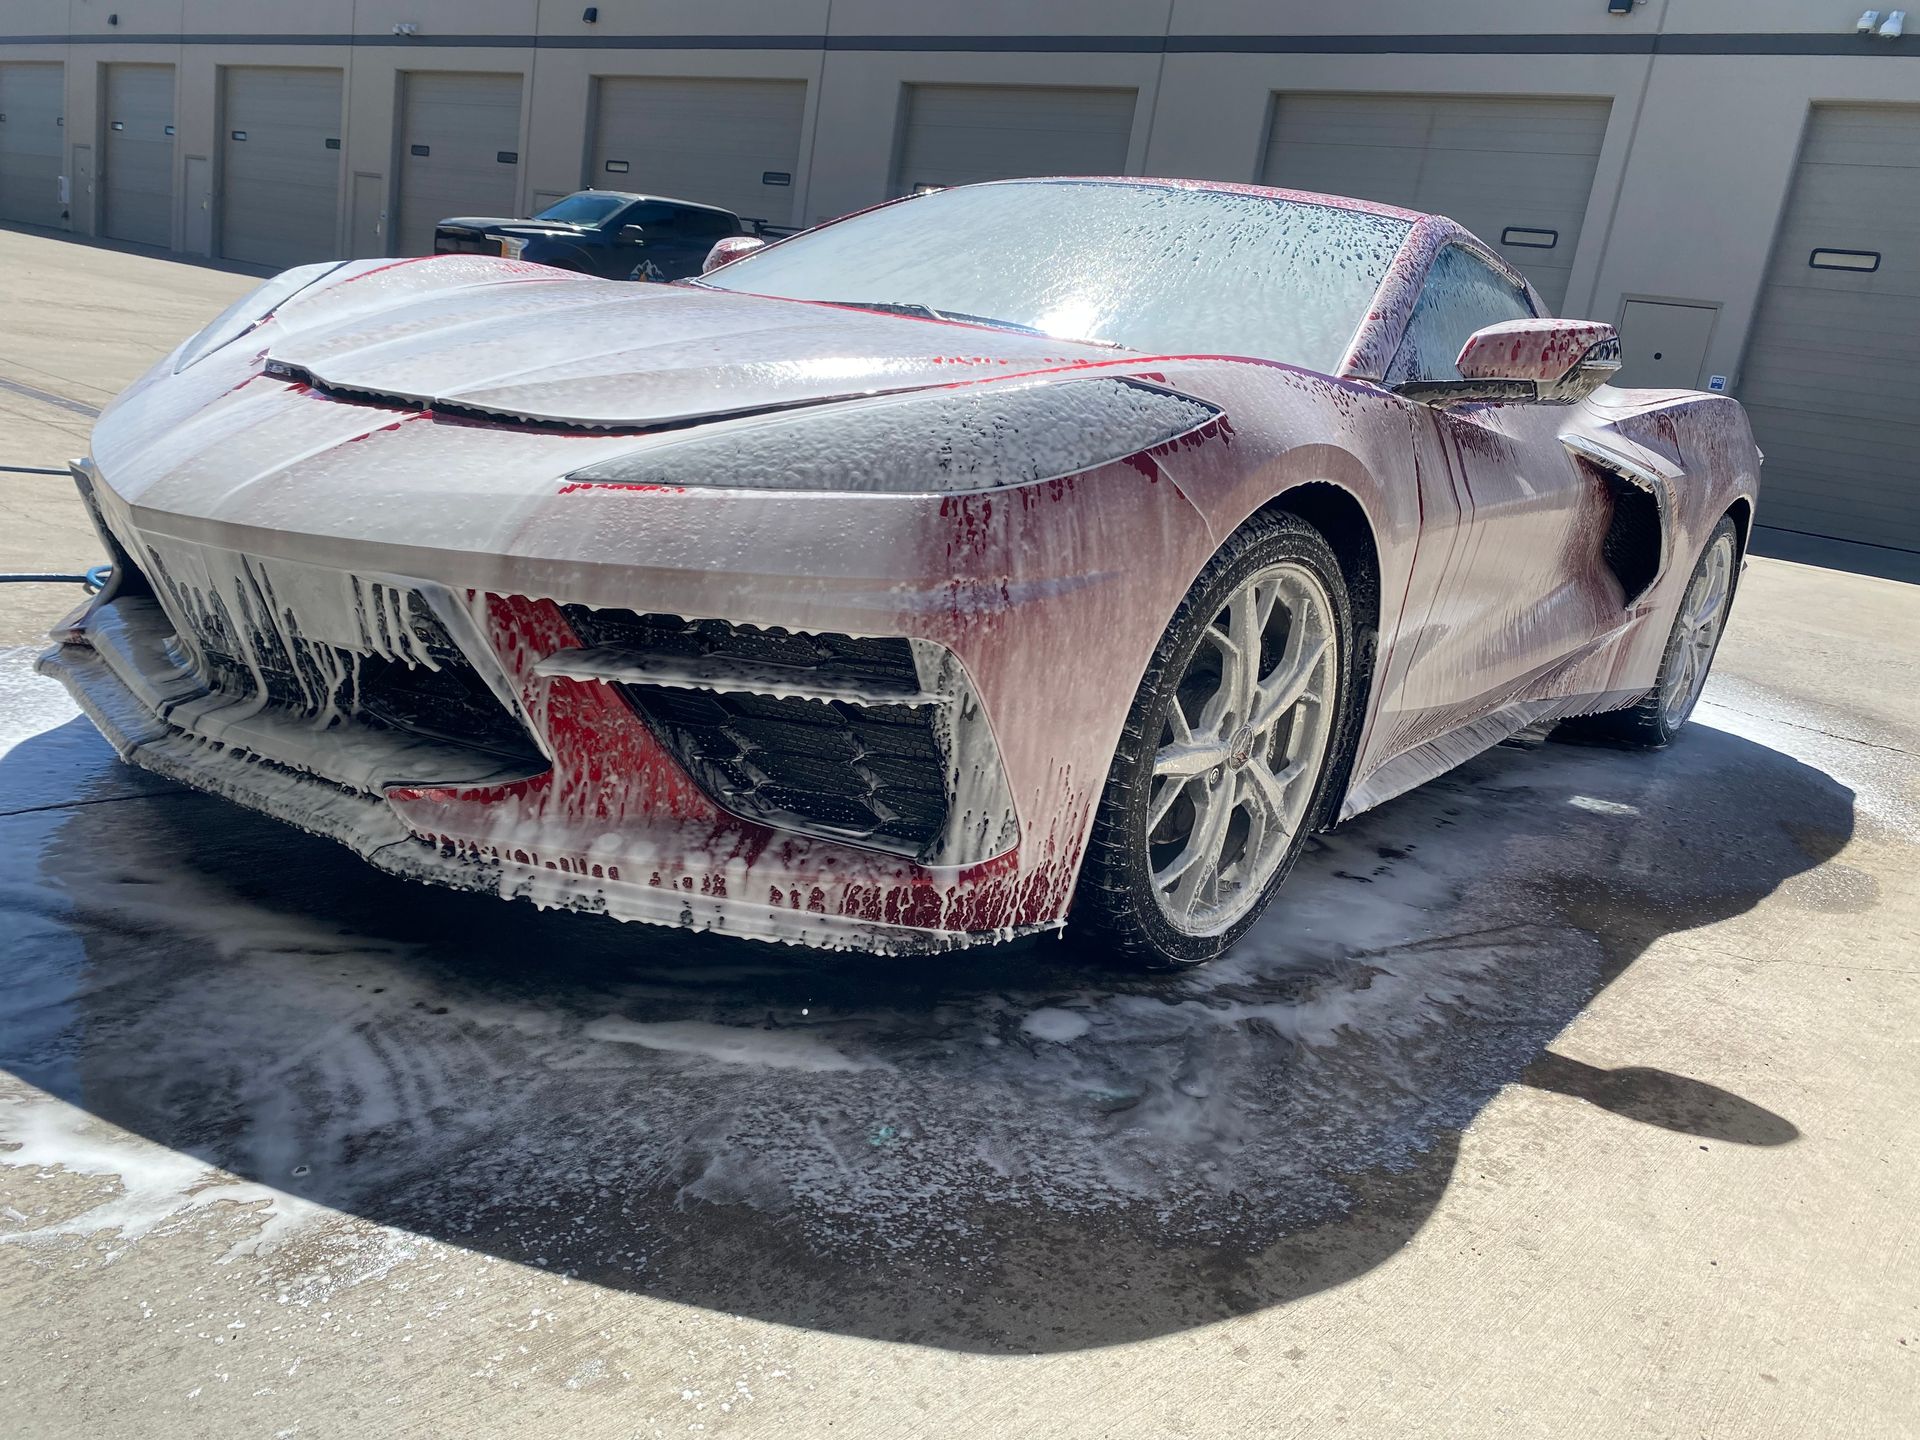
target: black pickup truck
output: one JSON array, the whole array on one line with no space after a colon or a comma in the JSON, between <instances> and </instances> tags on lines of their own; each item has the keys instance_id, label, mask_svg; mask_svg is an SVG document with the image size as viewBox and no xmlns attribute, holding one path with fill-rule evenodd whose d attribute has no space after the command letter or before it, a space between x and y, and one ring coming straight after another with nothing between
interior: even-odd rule
<instances>
[{"instance_id":1,"label":"black pickup truck","mask_svg":"<svg viewBox=\"0 0 1920 1440\"><path fill-rule=\"evenodd\" d=\"M773 236L791 232L782 227L770 227L719 208L671 198L589 189L569 195L529 219L462 217L441 220L435 228L435 254L474 253L505 256L613 279L673 280L697 275L713 243L739 234Z\"/></svg>"}]
</instances>

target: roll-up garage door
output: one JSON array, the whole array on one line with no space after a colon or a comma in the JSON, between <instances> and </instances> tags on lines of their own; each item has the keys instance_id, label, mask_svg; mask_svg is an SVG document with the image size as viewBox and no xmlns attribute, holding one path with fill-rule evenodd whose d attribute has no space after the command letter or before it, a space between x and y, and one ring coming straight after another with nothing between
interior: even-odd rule
<instances>
[{"instance_id":1,"label":"roll-up garage door","mask_svg":"<svg viewBox=\"0 0 1920 1440\"><path fill-rule=\"evenodd\" d=\"M167 247L172 241L174 69L171 65L113 64L106 66L105 213L101 231L112 239Z\"/></svg>"},{"instance_id":2,"label":"roll-up garage door","mask_svg":"<svg viewBox=\"0 0 1920 1440\"><path fill-rule=\"evenodd\" d=\"M806 90L802 81L742 79L602 77L597 83L593 155L588 184L597 188L636 191L723 207L745 216L782 224L789 223Z\"/></svg>"},{"instance_id":3,"label":"roll-up garage door","mask_svg":"<svg viewBox=\"0 0 1920 1440\"><path fill-rule=\"evenodd\" d=\"M342 77L340 70L267 67L229 67L223 71L222 160L219 249L224 258L279 268L334 257L338 251L337 230L340 186Z\"/></svg>"},{"instance_id":4,"label":"roll-up garage door","mask_svg":"<svg viewBox=\"0 0 1920 1440\"><path fill-rule=\"evenodd\" d=\"M61 224L64 209L58 191L62 151L63 65L56 63L0 63L0 219L49 226Z\"/></svg>"},{"instance_id":5,"label":"roll-up garage door","mask_svg":"<svg viewBox=\"0 0 1920 1440\"><path fill-rule=\"evenodd\" d=\"M1269 185L1344 195L1445 215L1471 230L1527 275L1556 313L1562 308L1611 108L1609 99L1329 94L1276 94L1262 176Z\"/></svg>"},{"instance_id":6,"label":"roll-up garage door","mask_svg":"<svg viewBox=\"0 0 1920 1440\"><path fill-rule=\"evenodd\" d=\"M398 254L431 254L436 221L455 216L512 216L517 204L519 125L522 78L519 74L471 74L448 72L411 72L405 75L401 153Z\"/></svg>"},{"instance_id":7,"label":"roll-up garage door","mask_svg":"<svg viewBox=\"0 0 1920 1440\"><path fill-rule=\"evenodd\" d=\"M1059 175L1115 175L1124 174L1136 100L1135 90L1023 86L911 85L894 190L904 194L925 186L948 186L1002 178Z\"/></svg>"},{"instance_id":8,"label":"roll-up garage door","mask_svg":"<svg viewBox=\"0 0 1920 1440\"><path fill-rule=\"evenodd\" d=\"M1920 414L1913 401L1914 378L1920 375L1920 106L1814 106L1737 388L1766 457L1760 498L1759 523L1818 535L1920 552Z\"/></svg>"}]
</instances>

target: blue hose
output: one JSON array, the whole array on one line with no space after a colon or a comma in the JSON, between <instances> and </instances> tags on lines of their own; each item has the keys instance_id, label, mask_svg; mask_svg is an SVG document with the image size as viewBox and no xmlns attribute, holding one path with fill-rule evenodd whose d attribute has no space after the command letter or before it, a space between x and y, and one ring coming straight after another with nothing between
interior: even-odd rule
<instances>
[{"instance_id":1,"label":"blue hose","mask_svg":"<svg viewBox=\"0 0 1920 1440\"><path fill-rule=\"evenodd\" d=\"M83 585L90 594L99 592L109 581L112 569L111 565L104 564L92 567L82 574L60 573L0 573L0 583L18 583L51 584L75 583Z\"/></svg>"}]
</instances>

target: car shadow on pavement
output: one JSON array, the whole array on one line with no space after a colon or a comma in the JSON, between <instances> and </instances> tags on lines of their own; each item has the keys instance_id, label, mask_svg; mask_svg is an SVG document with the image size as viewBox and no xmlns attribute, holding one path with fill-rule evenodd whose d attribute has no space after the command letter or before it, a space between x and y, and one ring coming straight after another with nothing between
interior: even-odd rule
<instances>
[{"instance_id":1,"label":"car shadow on pavement","mask_svg":"<svg viewBox=\"0 0 1920 1440\"><path fill-rule=\"evenodd\" d=\"M1407 1244L1453 1179L1461 1131L1509 1084L1578 1098L1564 1125L1647 1123L1699 1142L1781 1146L1798 1136L1792 1122L1707 1081L1639 1064L1601 1069L1548 1046L1659 937L1737 917L1785 886L1811 906L1852 903L1795 880L1838 853L1854 830L1853 793L1787 754L1696 723L1671 750L1647 755L1576 746L1503 747L1316 842L1273 910L1232 956L1191 975L1128 978L1052 939L945 957L875 960L690 936L413 886L373 871L340 847L124 769L77 720L19 745L0 761L0 939L6 939L0 1067L97 1119L307 1205L251 1261L295 1289L364 1220L600 1284L790 1325L976 1352L1058 1351L1144 1339L1272 1306L1361 1275Z\"/></svg>"}]
</instances>

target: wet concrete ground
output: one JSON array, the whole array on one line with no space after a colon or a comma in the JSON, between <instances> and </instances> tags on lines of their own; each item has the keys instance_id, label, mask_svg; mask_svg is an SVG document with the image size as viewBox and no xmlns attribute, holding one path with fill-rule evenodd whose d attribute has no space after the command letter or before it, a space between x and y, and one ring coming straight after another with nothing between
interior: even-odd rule
<instances>
[{"instance_id":1,"label":"wet concrete ground","mask_svg":"<svg viewBox=\"0 0 1920 1440\"><path fill-rule=\"evenodd\" d=\"M369 870L343 849L122 767L18 648L0 656L0 1225L0 1412L7 1434L254 1434L983 1432L1015 1419L1042 1433L1219 1433L1216 1389L1251 1386L1272 1425L1310 1410L1374 1433L1517 1433L1474 1406L1447 1418L1446 1379L1478 1368L1535 1434L1585 1385L1596 1434L1751 1433L1757 1416L1792 1434L1915 1433L1920 1273L1915 1257L1916 765L1895 716L1877 740L1820 702L1756 684L1745 672L1782 643L1738 626L1700 719L1680 744L1652 756L1557 743L1501 749L1324 839L1239 953L1172 981L1118 978L1053 940L937 960L861 960L663 932L417 888ZM1748 585L1762 618L1824 574L1758 561ZM1529 1381L1538 1342L1570 1323L1579 1347ZM1696 1274L1726 1266L1738 1295L1695 1296ZM1416 1262L1429 1272L1411 1304L1392 1277ZM1423 1311L1442 1319L1363 1359ZM1490 1311L1489 1275L1525 1299Z\"/></svg>"}]
</instances>

